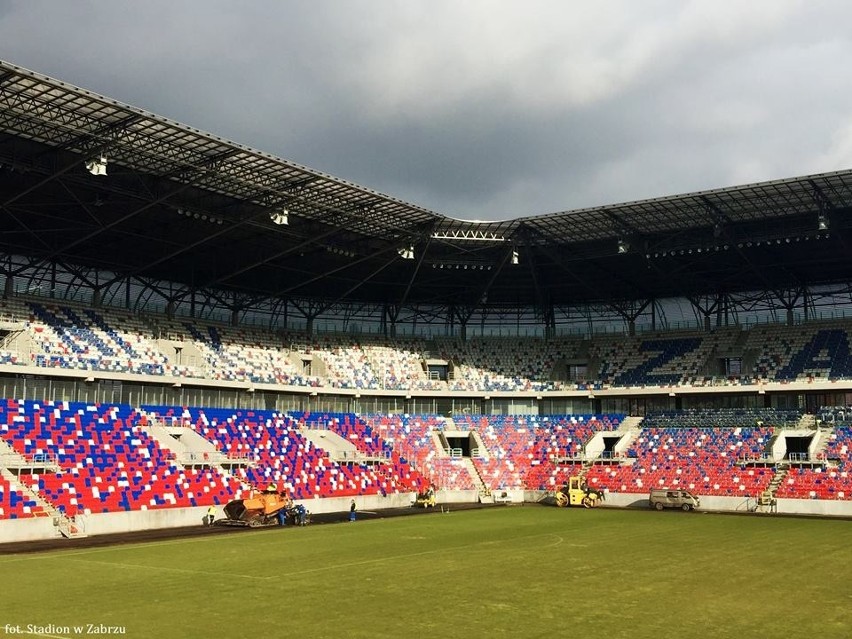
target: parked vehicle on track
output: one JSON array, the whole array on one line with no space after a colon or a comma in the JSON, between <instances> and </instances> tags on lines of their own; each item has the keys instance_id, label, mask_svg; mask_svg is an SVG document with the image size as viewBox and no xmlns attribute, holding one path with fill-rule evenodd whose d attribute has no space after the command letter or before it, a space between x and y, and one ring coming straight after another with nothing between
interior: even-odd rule
<instances>
[{"instance_id":1,"label":"parked vehicle on track","mask_svg":"<svg viewBox=\"0 0 852 639\"><path fill-rule=\"evenodd\" d=\"M699 497L686 490L678 489L652 489L649 498L649 503L650 507L660 511L666 508L676 508L687 511L700 507L700 501Z\"/></svg>"}]
</instances>

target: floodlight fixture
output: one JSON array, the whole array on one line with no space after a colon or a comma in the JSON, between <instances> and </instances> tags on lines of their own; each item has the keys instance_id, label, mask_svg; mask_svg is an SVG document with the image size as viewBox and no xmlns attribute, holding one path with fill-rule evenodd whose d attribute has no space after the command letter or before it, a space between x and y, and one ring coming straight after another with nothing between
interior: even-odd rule
<instances>
[{"instance_id":1,"label":"floodlight fixture","mask_svg":"<svg viewBox=\"0 0 852 639\"><path fill-rule=\"evenodd\" d=\"M511 264L514 265L518 265L519 263L519 254L518 250L512 250L511 260Z\"/></svg>"},{"instance_id":2,"label":"floodlight fixture","mask_svg":"<svg viewBox=\"0 0 852 639\"><path fill-rule=\"evenodd\" d=\"M289 225L289 211L285 208L284 208L269 212L269 217L272 222L276 225Z\"/></svg>"},{"instance_id":3,"label":"floodlight fixture","mask_svg":"<svg viewBox=\"0 0 852 639\"><path fill-rule=\"evenodd\" d=\"M415 256L413 244L408 246L399 248L396 250L402 259L413 260Z\"/></svg>"},{"instance_id":4,"label":"floodlight fixture","mask_svg":"<svg viewBox=\"0 0 852 639\"><path fill-rule=\"evenodd\" d=\"M630 246L627 241L623 239L618 239L617 250L618 254L625 254L629 252Z\"/></svg>"},{"instance_id":5,"label":"floodlight fixture","mask_svg":"<svg viewBox=\"0 0 852 639\"><path fill-rule=\"evenodd\" d=\"M823 213L818 215L818 221L817 230L821 231L825 231L829 229L830 224L829 219L827 215Z\"/></svg>"},{"instance_id":6,"label":"floodlight fixture","mask_svg":"<svg viewBox=\"0 0 852 639\"><path fill-rule=\"evenodd\" d=\"M107 160L106 156L102 154L85 162L85 167L92 175L99 176L107 176Z\"/></svg>"}]
</instances>

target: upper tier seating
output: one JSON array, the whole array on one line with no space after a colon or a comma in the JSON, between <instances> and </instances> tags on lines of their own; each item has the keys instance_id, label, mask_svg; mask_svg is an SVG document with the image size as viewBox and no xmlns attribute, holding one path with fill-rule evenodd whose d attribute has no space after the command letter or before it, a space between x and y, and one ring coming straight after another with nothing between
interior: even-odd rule
<instances>
[{"instance_id":1,"label":"upper tier seating","mask_svg":"<svg viewBox=\"0 0 852 639\"><path fill-rule=\"evenodd\" d=\"M623 338L604 340L596 344L595 354L601 361L599 377L615 386L665 386L679 384L686 376L695 376L706 358L697 358L702 342L702 337L690 336L688 337L654 338Z\"/></svg>"},{"instance_id":2,"label":"upper tier seating","mask_svg":"<svg viewBox=\"0 0 852 639\"><path fill-rule=\"evenodd\" d=\"M563 342L550 342L539 339L470 338L466 341L456 340L436 340L439 346L441 358L453 363L453 376L449 383L450 390L523 391L535 391L552 390L560 386L551 380L556 360L562 357Z\"/></svg>"},{"instance_id":3,"label":"upper tier seating","mask_svg":"<svg viewBox=\"0 0 852 639\"><path fill-rule=\"evenodd\" d=\"M109 307L88 308L74 302L15 297L0 301L0 316L8 331L0 348L0 365L20 365L155 376L186 377L251 383L351 389L510 392L595 388L602 386L664 386L754 383L758 381L795 381L852 379L851 321L811 322L797 326L761 325L744 332L737 327L716 328L710 332L594 335L588 341L576 337L540 338L472 337L467 339L329 335L311 335L295 332L274 332L257 328L239 328L191 318L142 317L125 310ZM434 358L448 362L449 381L427 379L425 361ZM719 360L729 356L742 359L743 374L719 377ZM587 365L589 380L564 382L570 362L577 362L578 370Z\"/></svg>"},{"instance_id":4,"label":"upper tier seating","mask_svg":"<svg viewBox=\"0 0 852 639\"><path fill-rule=\"evenodd\" d=\"M148 375L185 376L192 373L187 367L174 365L160 351L143 322L129 313L114 309L104 310L90 309L68 303L26 302L12 299L0 301L0 315L12 324L18 324L26 340L11 340L17 343L15 352L5 354L3 363L26 364L52 368L58 367L85 370L134 373Z\"/></svg>"},{"instance_id":5,"label":"upper tier seating","mask_svg":"<svg viewBox=\"0 0 852 639\"><path fill-rule=\"evenodd\" d=\"M850 352L849 323L833 321L794 326L769 325L756 327L750 331L747 346L758 353L754 366L754 376L760 379L783 381L818 379L849 379L852 375L852 356Z\"/></svg>"}]
</instances>

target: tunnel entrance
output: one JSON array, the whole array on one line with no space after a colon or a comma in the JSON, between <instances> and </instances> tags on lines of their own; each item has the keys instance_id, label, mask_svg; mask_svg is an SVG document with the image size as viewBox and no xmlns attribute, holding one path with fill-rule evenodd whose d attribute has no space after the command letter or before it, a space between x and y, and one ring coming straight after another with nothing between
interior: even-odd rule
<instances>
[{"instance_id":1,"label":"tunnel entrance","mask_svg":"<svg viewBox=\"0 0 852 639\"><path fill-rule=\"evenodd\" d=\"M785 436L786 453L783 458L792 462L801 461L807 461L809 458L809 449L814 436Z\"/></svg>"}]
</instances>

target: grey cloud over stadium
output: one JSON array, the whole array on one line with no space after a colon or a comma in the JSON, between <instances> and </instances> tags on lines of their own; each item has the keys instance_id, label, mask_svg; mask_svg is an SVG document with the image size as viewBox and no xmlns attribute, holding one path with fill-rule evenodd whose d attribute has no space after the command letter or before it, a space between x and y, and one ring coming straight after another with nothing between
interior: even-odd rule
<instances>
[{"instance_id":1,"label":"grey cloud over stadium","mask_svg":"<svg viewBox=\"0 0 852 639\"><path fill-rule=\"evenodd\" d=\"M852 54L852 7L849 3L766 0L747 2L616 1L604 3L453 1L236 3L215 1L125 3L0 1L0 58L454 217L468 219L502 219L852 167L852 91L845 77Z\"/></svg>"}]
</instances>

